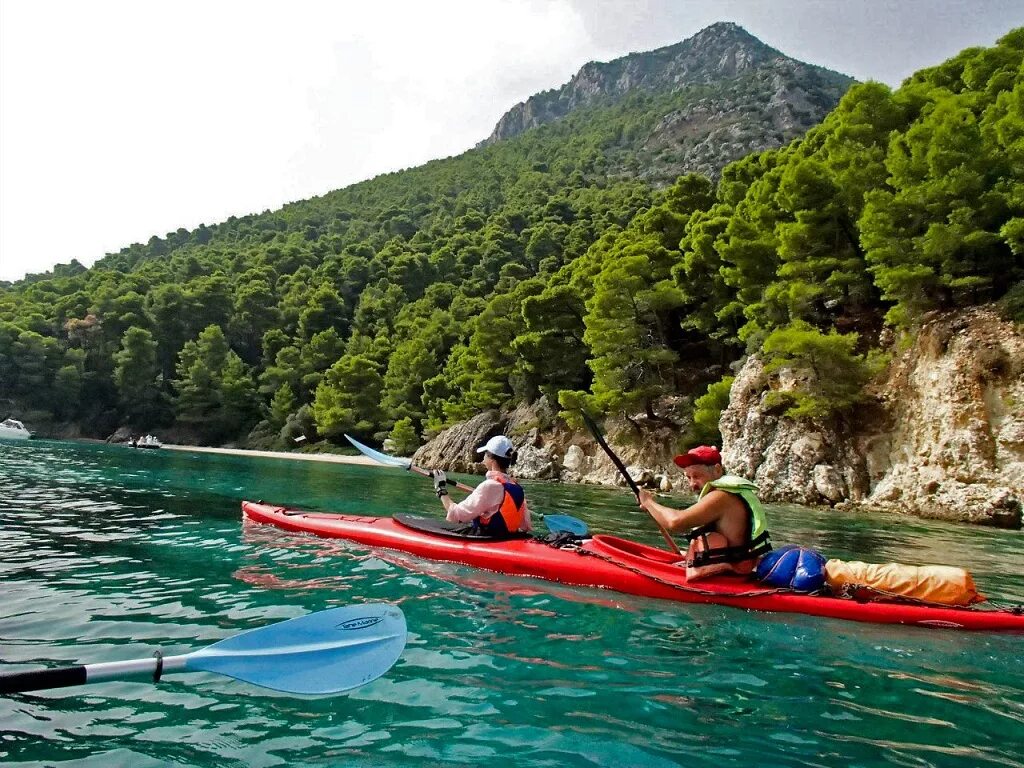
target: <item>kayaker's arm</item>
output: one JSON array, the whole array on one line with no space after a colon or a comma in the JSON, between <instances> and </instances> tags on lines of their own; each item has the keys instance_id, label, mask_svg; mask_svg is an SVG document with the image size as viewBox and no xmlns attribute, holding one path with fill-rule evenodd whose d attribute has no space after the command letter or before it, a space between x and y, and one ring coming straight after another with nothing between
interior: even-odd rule
<instances>
[{"instance_id":1,"label":"kayaker's arm","mask_svg":"<svg viewBox=\"0 0 1024 768\"><path fill-rule=\"evenodd\" d=\"M662 526L671 531L686 531L718 521L725 514L730 511L737 501L731 494L715 489L693 505L685 509L678 509L666 506L656 501L652 493L644 489L640 489L639 506L651 514Z\"/></svg>"},{"instance_id":2,"label":"kayaker's arm","mask_svg":"<svg viewBox=\"0 0 1024 768\"><path fill-rule=\"evenodd\" d=\"M446 494L439 496L446 511L446 519L450 522L471 522L482 515L492 512L500 506L504 491L501 484L491 480L485 480L463 501L456 503Z\"/></svg>"},{"instance_id":3,"label":"kayaker's arm","mask_svg":"<svg viewBox=\"0 0 1024 768\"><path fill-rule=\"evenodd\" d=\"M454 505L454 503L449 495L446 494L439 497L446 512Z\"/></svg>"},{"instance_id":4,"label":"kayaker's arm","mask_svg":"<svg viewBox=\"0 0 1024 768\"><path fill-rule=\"evenodd\" d=\"M430 470L429 475L433 478L435 491L447 514L455 504L449 496L447 488L447 478L445 472L441 470Z\"/></svg>"}]
</instances>

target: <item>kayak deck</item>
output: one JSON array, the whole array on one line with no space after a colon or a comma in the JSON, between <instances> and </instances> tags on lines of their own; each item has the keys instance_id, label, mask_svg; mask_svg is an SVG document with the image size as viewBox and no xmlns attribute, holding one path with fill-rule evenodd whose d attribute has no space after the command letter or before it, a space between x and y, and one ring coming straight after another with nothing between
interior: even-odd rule
<instances>
[{"instance_id":1,"label":"kayak deck","mask_svg":"<svg viewBox=\"0 0 1024 768\"><path fill-rule=\"evenodd\" d=\"M717 604L769 612L788 612L875 623L887 623L957 629L1024 632L1024 615L1007 611L949 607L890 602L863 602L766 588L752 581L734 577L712 578L689 584L678 556L671 552L612 536L598 534L578 547L558 548L534 539L487 541L435 536L409 528L389 517L362 516L299 511L259 502L243 501L243 516L257 523L273 525L284 530L347 540L369 546L397 550L428 559L463 564L509 575L534 577L567 585L602 588L633 595L684 602Z\"/></svg>"}]
</instances>

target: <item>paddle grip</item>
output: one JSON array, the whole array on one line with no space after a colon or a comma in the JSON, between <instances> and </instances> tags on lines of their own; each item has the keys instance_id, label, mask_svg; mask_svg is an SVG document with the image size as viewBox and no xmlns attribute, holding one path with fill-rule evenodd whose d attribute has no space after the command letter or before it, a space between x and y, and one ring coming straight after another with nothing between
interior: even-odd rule
<instances>
[{"instance_id":1,"label":"paddle grip","mask_svg":"<svg viewBox=\"0 0 1024 768\"><path fill-rule=\"evenodd\" d=\"M5 694L36 690L58 688L85 684L87 680L87 671L85 666L75 666L69 667L25 672L9 673L0 675L0 694Z\"/></svg>"}]
</instances>

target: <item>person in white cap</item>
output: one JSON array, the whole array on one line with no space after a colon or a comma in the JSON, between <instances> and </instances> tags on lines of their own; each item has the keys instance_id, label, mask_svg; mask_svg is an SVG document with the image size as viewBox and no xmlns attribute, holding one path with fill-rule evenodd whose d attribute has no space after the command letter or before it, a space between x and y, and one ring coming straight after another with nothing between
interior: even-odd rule
<instances>
[{"instance_id":1,"label":"person in white cap","mask_svg":"<svg viewBox=\"0 0 1024 768\"><path fill-rule=\"evenodd\" d=\"M513 533L531 531L532 525L529 510L522 487L506 474L509 467L516 462L517 453L510 439L502 434L491 438L475 452L484 454L480 462L487 468L486 478L463 502L455 503L448 494L446 474L440 470L433 470L432 475L436 492L446 511L446 519L450 522L472 523L482 533L497 537L506 536Z\"/></svg>"}]
</instances>

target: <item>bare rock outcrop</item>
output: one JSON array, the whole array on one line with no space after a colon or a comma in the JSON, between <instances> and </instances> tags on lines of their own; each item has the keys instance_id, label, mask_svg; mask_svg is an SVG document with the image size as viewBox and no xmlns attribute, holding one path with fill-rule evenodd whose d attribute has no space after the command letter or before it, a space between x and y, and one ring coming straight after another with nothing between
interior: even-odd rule
<instances>
[{"instance_id":1,"label":"bare rock outcrop","mask_svg":"<svg viewBox=\"0 0 1024 768\"><path fill-rule=\"evenodd\" d=\"M110 443L126 443L134 438L134 432L128 427L121 426L115 432L106 438L105 442Z\"/></svg>"},{"instance_id":2,"label":"bare rock outcrop","mask_svg":"<svg viewBox=\"0 0 1024 768\"><path fill-rule=\"evenodd\" d=\"M515 476L525 479L560 479L560 452L555 443L541 431L539 423L552 417L545 400L537 404L521 406L509 414L503 414L496 410L485 411L469 420L455 425L443 431L414 454L413 461L420 466L442 468L446 470L473 473L480 472L480 455L475 450L494 435L505 434L512 438L518 453Z\"/></svg>"},{"instance_id":3,"label":"bare rock outcrop","mask_svg":"<svg viewBox=\"0 0 1024 768\"><path fill-rule=\"evenodd\" d=\"M796 383L783 376L769 376L760 357L755 355L749 358L737 376L730 391L730 404L721 416L720 428L723 438L723 461L729 471L751 479L758 485L764 500L792 502L810 505L831 505L841 501L863 499L869 491L866 461L847 438L842 423L795 421L765 406L765 397L770 391L791 389Z\"/></svg>"},{"instance_id":4,"label":"bare rock outcrop","mask_svg":"<svg viewBox=\"0 0 1024 768\"><path fill-rule=\"evenodd\" d=\"M659 119L634 125L620 138L619 151L608 156L614 173L644 179L657 185L671 184L684 173L701 173L714 178L731 162L752 153L784 145L817 124L830 112L853 81L848 76L797 61L771 48L734 23L720 22L706 28L687 40L652 51L631 54L608 62L588 62L563 86L536 94L504 114L483 146L511 138L538 127L559 121L580 110L606 108L638 94L648 94L665 103L667 112ZM627 146L632 149L622 157L618 157Z\"/></svg>"},{"instance_id":5,"label":"bare rock outcrop","mask_svg":"<svg viewBox=\"0 0 1024 768\"><path fill-rule=\"evenodd\" d=\"M479 469L479 459L474 450L486 442L490 437L502 433L505 422L496 410L487 410L468 420L443 431L435 438L415 452L413 459L415 465L430 468L441 468L449 471L474 472Z\"/></svg>"},{"instance_id":6,"label":"bare rock outcrop","mask_svg":"<svg viewBox=\"0 0 1024 768\"><path fill-rule=\"evenodd\" d=\"M850 505L913 514L917 516L1017 528L1021 527L1021 501L1024 497L1024 336L988 307L934 317L921 328L910 347L896 356L876 391L876 407L863 409L851 423L797 423L764 407L764 396L769 390L793 387L783 376L768 376L758 356L749 357L733 384L730 405L722 415L723 456L729 469L756 481L766 499L811 504Z\"/></svg>"},{"instance_id":7,"label":"bare rock outcrop","mask_svg":"<svg viewBox=\"0 0 1024 768\"><path fill-rule=\"evenodd\" d=\"M891 417L892 430L864 436L866 443L876 445L880 463L872 476L872 491L865 504L879 509L902 509L920 516L1020 528L1024 495L1024 336L989 308L977 308L935 318L921 329L912 348L893 362L882 396Z\"/></svg>"},{"instance_id":8,"label":"bare rock outcrop","mask_svg":"<svg viewBox=\"0 0 1024 768\"><path fill-rule=\"evenodd\" d=\"M480 473L479 456L474 450L493 435L505 434L511 438L517 449L518 458L512 472L521 480L546 480L607 485L625 485L625 481L611 461L588 433L569 429L543 397L538 403L520 406L509 414L502 414L495 410L486 411L469 420L446 429L415 453L413 460L418 466L442 468L449 471ZM606 439L627 466L627 470L635 482L643 486L671 488L672 482L660 468L671 464L672 450L660 446L671 445L673 432L666 427L659 440L629 440L629 431L633 428L618 426Z\"/></svg>"}]
</instances>

